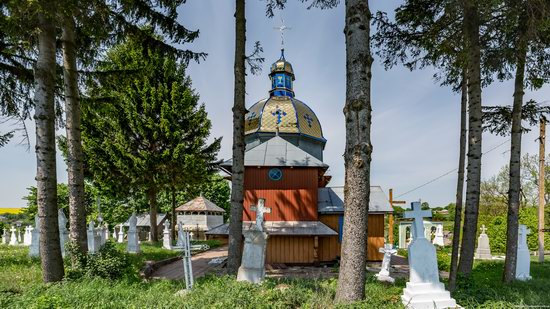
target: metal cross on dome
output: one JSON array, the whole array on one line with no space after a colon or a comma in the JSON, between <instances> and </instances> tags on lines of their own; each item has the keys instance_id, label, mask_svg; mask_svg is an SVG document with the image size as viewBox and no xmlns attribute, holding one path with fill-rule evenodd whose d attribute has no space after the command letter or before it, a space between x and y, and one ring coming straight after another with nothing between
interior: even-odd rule
<instances>
[{"instance_id":1,"label":"metal cross on dome","mask_svg":"<svg viewBox=\"0 0 550 309\"><path fill-rule=\"evenodd\" d=\"M281 123L281 121L282 117L287 115L287 113L279 108L278 104L276 107L276 109L273 113L272 111L272 115L277 117L277 125Z\"/></svg>"},{"instance_id":2,"label":"metal cross on dome","mask_svg":"<svg viewBox=\"0 0 550 309\"><path fill-rule=\"evenodd\" d=\"M313 126L312 125L313 119L309 114L306 114L303 116L304 118L307 122L309 127Z\"/></svg>"},{"instance_id":3,"label":"metal cross on dome","mask_svg":"<svg viewBox=\"0 0 550 309\"><path fill-rule=\"evenodd\" d=\"M274 27L274 29L280 31L281 39L281 49L284 49L284 31L292 29L291 27L288 27L284 25L284 21L281 15L281 26L277 27Z\"/></svg>"},{"instance_id":4,"label":"metal cross on dome","mask_svg":"<svg viewBox=\"0 0 550 309\"><path fill-rule=\"evenodd\" d=\"M412 218L414 219L413 223L416 235L415 234L415 238L425 238L423 221L424 217L431 217L432 213L431 210L421 210L421 202L412 202L411 205L412 211L407 211L403 214L405 218Z\"/></svg>"}]
</instances>

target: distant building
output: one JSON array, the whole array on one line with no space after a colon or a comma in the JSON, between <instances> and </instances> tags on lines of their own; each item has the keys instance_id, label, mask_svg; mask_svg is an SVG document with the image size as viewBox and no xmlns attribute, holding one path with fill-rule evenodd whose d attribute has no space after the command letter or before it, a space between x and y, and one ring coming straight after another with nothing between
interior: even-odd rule
<instances>
[{"instance_id":1,"label":"distant building","mask_svg":"<svg viewBox=\"0 0 550 309\"><path fill-rule=\"evenodd\" d=\"M189 231L193 232L193 239L206 239L205 233L223 224L223 216L226 211L201 195L198 197L176 208L177 218L177 223L183 223L183 229Z\"/></svg>"},{"instance_id":2,"label":"distant building","mask_svg":"<svg viewBox=\"0 0 550 309\"><path fill-rule=\"evenodd\" d=\"M150 224L150 214L147 213L143 214L137 214L137 228L138 232L139 240L149 240ZM158 237L162 238L163 226L164 223L167 218L166 214L159 213L157 216L157 231ZM129 221L126 221L122 226L129 227Z\"/></svg>"}]
</instances>

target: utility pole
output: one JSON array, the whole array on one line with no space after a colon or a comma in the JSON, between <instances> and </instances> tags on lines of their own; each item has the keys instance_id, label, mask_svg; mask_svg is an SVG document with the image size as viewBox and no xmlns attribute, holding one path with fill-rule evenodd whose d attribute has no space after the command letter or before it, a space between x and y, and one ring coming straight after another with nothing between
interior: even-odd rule
<instances>
[{"instance_id":1,"label":"utility pole","mask_svg":"<svg viewBox=\"0 0 550 309\"><path fill-rule=\"evenodd\" d=\"M389 223L388 242L393 245L394 239L393 235L394 223L394 217L393 212L389 214ZM393 198L393 189L389 189L389 201L393 211L394 204L398 204L402 205L406 204L406 201L394 201Z\"/></svg>"},{"instance_id":2,"label":"utility pole","mask_svg":"<svg viewBox=\"0 0 550 309\"><path fill-rule=\"evenodd\" d=\"M539 262L544 262L544 218L545 196L545 131L546 123L545 118L541 117L540 122L539 150L539 213L538 228Z\"/></svg>"}]
</instances>

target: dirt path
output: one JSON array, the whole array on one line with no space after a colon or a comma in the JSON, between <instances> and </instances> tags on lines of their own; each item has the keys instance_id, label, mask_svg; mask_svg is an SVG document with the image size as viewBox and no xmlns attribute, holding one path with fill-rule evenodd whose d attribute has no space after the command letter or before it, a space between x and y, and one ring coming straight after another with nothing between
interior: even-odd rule
<instances>
[{"instance_id":1,"label":"dirt path","mask_svg":"<svg viewBox=\"0 0 550 309\"><path fill-rule=\"evenodd\" d=\"M215 258L220 258L227 257L228 251L227 253L228 247L227 246L223 246L218 248L212 249L202 253L192 256L192 265L194 278L198 278L203 276L218 265L209 265L208 262ZM168 279L175 280L184 279L183 266L182 259L161 267L154 272L151 277L154 278Z\"/></svg>"}]
</instances>

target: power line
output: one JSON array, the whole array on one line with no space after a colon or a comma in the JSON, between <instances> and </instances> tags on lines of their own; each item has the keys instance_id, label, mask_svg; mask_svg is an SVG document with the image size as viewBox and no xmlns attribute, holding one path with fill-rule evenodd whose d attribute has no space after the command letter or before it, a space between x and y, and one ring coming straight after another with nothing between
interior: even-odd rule
<instances>
[{"instance_id":1,"label":"power line","mask_svg":"<svg viewBox=\"0 0 550 309\"><path fill-rule=\"evenodd\" d=\"M458 168L455 168L437 177L432 179L427 182L420 185L396 197L397 198L401 197L419 189L436 181L458 170ZM483 153L481 154L484 155L488 153L489 153L505 144L511 140L509 139L508 139L503 142L495 146Z\"/></svg>"}]
</instances>

